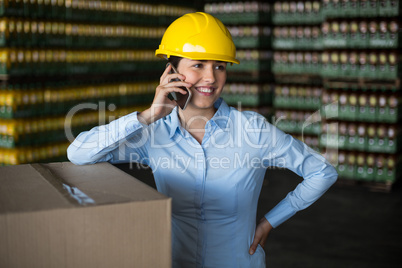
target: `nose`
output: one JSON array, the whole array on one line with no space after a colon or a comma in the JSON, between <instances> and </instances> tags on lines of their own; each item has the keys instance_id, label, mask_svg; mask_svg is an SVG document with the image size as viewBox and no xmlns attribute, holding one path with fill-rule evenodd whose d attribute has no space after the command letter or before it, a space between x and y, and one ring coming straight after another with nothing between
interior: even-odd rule
<instances>
[{"instance_id":1,"label":"nose","mask_svg":"<svg viewBox=\"0 0 402 268\"><path fill-rule=\"evenodd\" d=\"M215 74L214 66L212 66L208 65L204 70L203 78L205 82L212 84L216 81Z\"/></svg>"}]
</instances>

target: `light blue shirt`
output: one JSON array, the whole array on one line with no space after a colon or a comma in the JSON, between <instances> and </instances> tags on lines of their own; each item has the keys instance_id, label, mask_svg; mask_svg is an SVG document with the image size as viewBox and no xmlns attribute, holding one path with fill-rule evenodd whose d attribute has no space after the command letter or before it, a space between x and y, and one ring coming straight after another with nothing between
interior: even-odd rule
<instances>
[{"instance_id":1,"label":"light blue shirt","mask_svg":"<svg viewBox=\"0 0 402 268\"><path fill-rule=\"evenodd\" d=\"M181 126L176 107L171 114L147 126L138 121L136 112L113 121L107 125L96 127L89 131L80 134L68 149L68 157L74 164L90 164L107 160L112 163L135 162L148 165L152 168L158 191L172 198L172 249L173 267L231 267L252 268L265 267L265 252L259 245L253 256L248 253L255 234L257 204L266 169L272 165L287 168L304 178L302 182L269 212L265 216L272 226L276 227L291 217L298 211L307 207L320 197L336 181L337 175L335 170L322 156L310 149L303 143L284 133L266 121L264 117L254 112L247 111L241 112L228 105L220 98L215 104L217 111L212 119L206 123L204 136L201 145Z\"/></svg>"}]
</instances>

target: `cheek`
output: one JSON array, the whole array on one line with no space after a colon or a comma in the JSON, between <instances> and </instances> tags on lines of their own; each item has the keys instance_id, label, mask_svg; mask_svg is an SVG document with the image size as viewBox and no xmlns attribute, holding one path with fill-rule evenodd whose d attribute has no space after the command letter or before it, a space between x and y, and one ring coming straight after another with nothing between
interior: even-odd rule
<instances>
[{"instance_id":1,"label":"cheek","mask_svg":"<svg viewBox=\"0 0 402 268\"><path fill-rule=\"evenodd\" d=\"M227 73L225 72L218 74L216 77L223 86L226 82L227 77Z\"/></svg>"},{"instance_id":2,"label":"cheek","mask_svg":"<svg viewBox=\"0 0 402 268\"><path fill-rule=\"evenodd\" d=\"M226 81L227 76L227 72L223 72L221 75L223 80Z\"/></svg>"},{"instance_id":3,"label":"cheek","mask_svg":"<svg viewBox=\"0 0 402 268\"><path fill-rule=\"evenodd\" d=\"M199 78L200 77L196 74L192 73L182 73L184 74L186 78L185 81L189 83L196 84L198 82Z\"/></svg>"}]
</instances>

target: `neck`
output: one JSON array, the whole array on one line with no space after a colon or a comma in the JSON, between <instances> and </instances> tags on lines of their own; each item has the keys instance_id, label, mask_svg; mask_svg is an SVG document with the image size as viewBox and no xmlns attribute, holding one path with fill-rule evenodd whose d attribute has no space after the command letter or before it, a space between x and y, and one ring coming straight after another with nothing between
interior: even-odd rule
<instances>
[{"instance_id":1,"label":"neck","mask_svg":"<svg viewBox=\"0 0 402 268\"><path fill-rule=\"evenodd\" d=\"M213 117L216 111L216 110L214 106L210 108L206 109L200 109L192 107L189 105L184 111L180 109L179 110L179 116L182 126L191 133L192 131L193 130L204 131L206 123Z\"/></svg>"}]
</instances>

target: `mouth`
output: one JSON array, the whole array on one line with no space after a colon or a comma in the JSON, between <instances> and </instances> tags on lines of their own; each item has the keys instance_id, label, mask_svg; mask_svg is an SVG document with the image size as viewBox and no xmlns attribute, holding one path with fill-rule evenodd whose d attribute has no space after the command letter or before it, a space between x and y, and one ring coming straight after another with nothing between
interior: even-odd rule
<instances>
[{"instance_id":1,"label":"mouth","mask_svg":"<svg viewBox=\"0 0 402 268\"><path fill-rule=\"evenodd\" d=\"M212 95L216 88L214 87L197 87L195 88L196 90L197 91L203 95L210 96L208 95Z\"/></svg>"}]
</instances>

